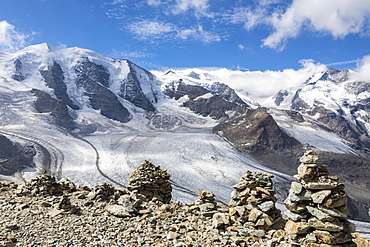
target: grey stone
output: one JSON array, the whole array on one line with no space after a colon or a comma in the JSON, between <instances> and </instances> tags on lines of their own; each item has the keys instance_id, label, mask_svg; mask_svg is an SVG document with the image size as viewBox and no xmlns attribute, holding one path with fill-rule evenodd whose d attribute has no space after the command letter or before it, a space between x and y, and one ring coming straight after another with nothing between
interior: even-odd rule
<instances>
[{"instance_id":1,"label":"grey stone","mask_svg":"<svg viewBox=\"0 0 370 247\"><path fill-rule=\"evenodd\" d=\"M332 216L320 210L310 206L306 206L307 209L309 213L317 218L317 219L327 221L333 221L335 218Z\"/></svg>"},{"instance_id":2,"label":"grey stone","mask_svg":"<svg viewBox=\"0 0 370 247\"><path fill-rule=\"evenodd\" d=\"M321 190L323 191L319 191L312 194L311 197L314 203L321 203L331 194L331 190Z\"/></svg>"},{"instance_id":3,"label":"grey stone","mask_svg":"<svg viewBox=\"0 0 370 247\"><path fill-rule=\"evenodd\" d=\"M275 207L275 203L271 201L268 201L264 202L258 205L258 207L261 211L266 212L274 208Z\"/></svg>"},{"instance_id":4,"label":"grey stone","mask_svg":"<svg viewBox=\"0 0 370 247\"><path fill-rule=\"evenodd\" d=\"M106 207L106 211L109 213L118 217L128 217L132 215L127 211L126 207L125 207L121 205L107 205Z\"/></svg>"}]
</instances>

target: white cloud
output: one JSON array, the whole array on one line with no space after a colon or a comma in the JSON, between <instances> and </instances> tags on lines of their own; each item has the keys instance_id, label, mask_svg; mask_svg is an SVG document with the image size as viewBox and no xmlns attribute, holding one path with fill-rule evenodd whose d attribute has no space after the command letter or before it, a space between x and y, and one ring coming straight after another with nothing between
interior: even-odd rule
<instances>
[{"instance_id":1,"label":"white cloud","mask_svg":"<svg viewBox=\"0 0 370 247\"><path fill-rule=\"evenodd\" d=\"M27 40L31 38L31 36L21 32L21 31L16 30L15 26L14 26L10 24L6 21L5 20L0 22L0 50L12 52L23 48L27 45Z\"/></svg>"},{"instance_id":2,"label":"white cloud","mask_svg":"<svg viewBox=\"0 0 370 247\"><path fill-rule=\"evenodd\" d=\"M69 47L65 44L58 42L58 45L56 47L59 49L65 49Z\"/></svg>"},{"instance_id":3,"label":"white cloud","mask_svg":"<svg viewBox=\"0 0 370 247\"><path fill-rule=\"evenodd\" d=\"M196 35L194 36L196 40L202 41L204 43L210 43L217 42L221 41L221 37L218 34L206 31L205 31L201 25L198 25L198 27Z\"/></svg>"},{"instance_id":4,"label":"white cloud","mask_svg":"<svg viewBox=\"0 0 370 247\"><path fill-rule=\"evenodd\" d=\"M303 84L311 76L316 73L324 71L327 69L325 65L318 63L316 63L312 60L301 60L302 69L297 70L291 69L287 69L280 71L273 71L269 70L265 71L238 71L225 69L221 69L214 71L212 71L213 79L227 84L238 92L245 94L248 94L253 98L258 101L262 100L277 93L279 90L291 87L297 87Z\"/></svg>"},{"instance_id":5,"label":"white cloud","mask_svg":"<svg viewBox=\"0 0 370 247\"><path fill-rule=\"evenodd\" d=\"M137 38L144 40L156 38L162 38L172 32L176 32L176 26L170 23L165 23L157 21L145 20L141 20L143 21L135 22L133 23L128 26L128 29L137 36Z\"/></svg>"},{"instance_id":6,"label":"white cloud","mask_svg":"<svg viewBox=\"0 0 370 247\"><path fill-rule=\"evenodd\" d=\"M260 6L255 9L252 9L248 7L243 7L235 8L230 16L226 18L229 19L231 23L236 24L243 23L245 28L249 31L250 30L259 24L263 23L267 20L266 17L267 16L266 9L262 7L264 6Z\"/></svg>"},{"instance_id":7,"label":"white cloud","mask_svg":"<svg viewBox=\"0 0 370 247\"><path fill-rule=\"evenodd\" d=\"M351 78L352 80L363 81L370 81L370 55L366 55L368 56L364 56L360 61L359 59L356 71L358 73L353 74Z\"/></svg>"},{"instance_id":8,"label":"white cloud","mask_svg":"<svg viewBox=\"0 0 370 247\"><path fill-rule=\"evenodd\" d=\"M147 0L148 5L150 6L157 7L161 5L162 4L161 0Z\"/></svg>"},{"instance_id":9,"label":"white cloud","mask_svg":"<svg viewBox=\"0 0 370 247\"><path fill-rule=\"evenodd\" d=\"M143 0L132 2L125 0L112 0L118 7L106 13L111 17L126 21L132 17L126 13L131 9L143 13L134 18L148 18L152 21L136 22L132 25L143 24L142 26L130 27L135 34L142 39L157 38L168 38L184 40L194 39L206 43L218 42L222 39L219 33L232 33L232 25L238 25L242 24L248 32L262 25L264 30L271 30L270 34L262 40L262 46L280 50L284 49L289 39L296 38L304 31L308 31L312 34L329 35L336 39L345 37L350 34L363 35L370 35L370 0L300 0L284 1L280 0L228 1L193 0Z\"/></svg>"},{"instance_id":10,"label":"white cloud","mask_svg":"<svg viewBox=\"0 0 370 247\"><path fill-rule=\"evenodd\" d=\"M252 52L252 48L244 45L243 44L239 44L238 47L239 49L244 51L251 52Z\"/></svg>"},{"instance_id":11,"label":"white cloud","mask_svg":"<svg viewBox=\"0 0 370 247\"><path fill-rule=\"evenodd\" d=\"M182 28L175 25L175 24L149 20L143 20L141 21L132 23L128 28L138 38L144 40L152 40L152 42L158 41L169 40L187 40L192 39L206 43L218 42L222 39L218 34L206 31L200 24L198 27Z\"/></svg>"},{"instance_id":12,"label":"white cloud","mask_svg":"<svg viewBox=\"0 0 370 247\"><path fill-rule=\"evenodd\" d=\"M203 16L211 17L213 16L209 11L209 6L210 8L208 1L210 0L176 0L176 4L170 7L172 13L174 14L178 14L187 12L191 10L193 10L196 16L200 17Z\"/></svg>"},{"instance_id":13,"label":"white cloud","mask_svg":"<svg viewBox=\"0 0 370 247\"><path fill-rule=\"evenodd\" d=\"M337 66L350 64L354 63L358 63L358 60L351 60L347 61L335 62L328 64L325 65L329 67L332 66Z\"/></svg>"},{"instance_id":14,"label":"white cloud","mask_svg":"<svg viewBox=\"0 0 370 247\"><path fill-rule=\"evenodd\" d=\"M335 38L343 38L350 34L368 34L370 10L370 1L366 0L324 0L326 1L314 0L310 1L304 0L294 0L291 6L284 12L275 11L268 19L269 24L274 28L274 32L263 41L263 45L276 49L284 49L286 42L289 38L294 38L298 36L303 29L307 28L314 32L320 32L329 34Z\"/></svg>"}]
</instances>

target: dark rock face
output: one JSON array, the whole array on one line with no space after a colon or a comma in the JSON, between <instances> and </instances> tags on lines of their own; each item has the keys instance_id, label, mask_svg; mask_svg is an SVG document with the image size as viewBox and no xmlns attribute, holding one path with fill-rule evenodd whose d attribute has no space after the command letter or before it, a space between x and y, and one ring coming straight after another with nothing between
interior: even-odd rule
<instances>
[{"instance_id":1,"label":"dark rock face","mask_svg":"<svg viewBox=\"0 0 370 247\"><path fill-rule=\"evenodd\" d=\"M21 72L22 66L23 68L22 62L18 59L17 58L14 62L15 68L16 70L14 75L12 75L12 79L19 81L23 81L25 79L22 73Z\"/></svg>"},{"instance_id":2,"label":"dark rock face","mask_svg":"<svg viewBox=\"0 0 370 247\"><path fill-rule=\"evenodd\" d=\"M154 112L156 108L152 105L158 101L155 97L154 101L155 102L150 102L143 92L140 83L141 77L140 79L140 74L136 73L138 69L142 70L152 81L154 78L152 74L145 70L128 61L127 62L131 71L128 74L126 79L122 83L119 96L131 102L136 106L141 108L147 111ZM155 94L152 90L153 95L155 96Z\"/></svg>"},{"instance_id":3,"label":"dark rock face","mask_svg":"<svg viewBox=\"0 0 370 247\"><path fill-rule=\"evenodd\" d=\"M210 91L213 95L214 94L221 96L224 99L230 102L236 103L242 105L249 106L236 94L235 90L234 90L225 84L217 82L211 85Z\"/></svg>"},{"instance_id":4,"label":"dark rock face","mask_svg":"<svg viewBox=\"0 0 370 247\"><path fill-rule=\"evenodd\" d=\"M75 71L77 75L78 85L84 88L86 97L87 95L88 97L92 108L96 110L100 110L101 114L111 119L119 121L124 123L129 121L132 117L128 110L120 103L116 95L109 90L106 86L109 85L109 75L107 70L103 67L92 62L87 58L86 58L76 66Z\"/></svg>"},{"instance_id":5,"label":"dark rock face","mask_svg":"<svg viewBox=\"0 0 370 247\"><path fill-rule=\"evenodd\" d=\"M183 106L187 107L194 112L205 117L209 116L217 120L225 120L239 116L244 113L248 109L244 106L238 105L239 104L229 102L225 100L221 97L217 95L215 95L209 98L197 98L193 100L190 100L184 103Z\"/></svg>"},{"instance_id":6,"label":"dark rock face","mask_svg":"<svg viewBox=\"0 0 370 247\"><path fill-rule=\"evenodd\" d=\"M322 107L315 107L310 113L310 115L314 115L319 112L320 116L317 120L321 123L327 128L336 133L338 133L346 139L354 143L359 148L365 147L370 148L370 140L368 134L363 129L356 125L346 120L344 117Z\"/></svg>"},{"instance_id":7,"label":"dark rock face","mask_svg":"<svg viewBox=\"0 0 370 247\"><path fill-rule=\"evenodd\" d=\"M370 91L370 82L358 81L354 81L356 82L350 82L346 84L345 88L348 93L351 93L357 95L364 92L369 91Z\"/></svg>"},{"instance_id":8,"label":"dark rock face","mask_svg":"<svg viewBox=\"0 0 370 247\"><path fill-rule=\"evenodd\" d=\"M189 85L185 83L184 83L181 78L176 89L174 84L167 86L166 85L165 93L168 97L173 98L177 100L182 97L186 95L191 99L193 99L203 95L210 92L206 89L200 86L193 85Z\"/></svg>"},{"instance_id":9,"label":"dark rock face","mask_svg":"<svg viewBox=\"0 0 370 247\"><path fill-rule=\"evenodd\" d=\"M279 127L270 114L268 114L264 108L259 108L255 110L249 109L242 115L229 121L220 124L215 127L213 131L224 137L233 144L239 150L253 155L263 161L279 170L284 170L285 162L279 160L286 156L295 159L300 152L302 145L295 139L289 136L283 131ZM294 166L297 162L293 162Z\"/></svg>"},{"instance_id":10,"label":"dark rock face","mask_svg":"<svg viewBox=\"0 0 370 247\"><path fill-rule=\"evenodd\" d=\"M340 175L342 180L345 182L353 184L353 183L359 185L364 188L370 191L370 181L368 178L369 173L368 172L370 168L370 162L368 159L351 154L326 152L319 152L320 156L320 164L330 164L330 170Z\"/></svg>"},{"instance_id":11,"label":"dark rock face","mask_svg":"<svg viewBox=\"0 0 370 247\"><path fill-rule=\"evenodd\" d=\"M285 97L289 95L287 94L289 94L287 90L280 90L275 96L274 94L275 104L278 106L283 102Z\"/></svg>"},{"instance_id":12,"label":"dark rock face","mask_svg":"<svg viewBox=\"0 0 370 247\"><path fill-rule=\"evenodd\" d=\"M66 104L61 101L55 99L51 97L51 96L44 92L33 88L32 92L37 98L35 105L36 110L41 113L50 113L50 115L54 117L56 123L61 126L68 128L72 128L73 126L73 122L72 118L69 113Z\"/></svg>"},{"instance_id":13,"label":"dark rock face","mask_svg":"<svg viewBox=\"0 0 370 247\"><path fill-rule=\"evenodd\" d=\"M311 108L310 107L308 104L299 97L299 94L301 90L300 88L299 90L297 90L294 96L292 101L291 108L292 110L301 111L307 109Z\"/></svg>"},{"instance_id":14,"label":"dark rock face","mask_svg":"<svg viewBox=\"0 0 370 247\"><path fill-rule=\"evenodd\" d=\"M78 85L82 85L87 89L88 89L92 90L88 87L93 87L97 82L106 87L109 87L109 78L110 76L108 71L106 68L91 61L86 57L78 64L80 65L75 68L75 70L79 77L78 84Z\"/></svg>"},{"instance_id":15,"label":"dark rock face","mask_svg":"<svg viewBox=\"0 0 370 247\"><path fill-rule=\"evenodd\" d=\"M54 62L53 65L49 65L47 69L40 72L42 76L43 76L48 87L54 89L55 96L64 103L72 108L73 109L78 111L79 107L75 105L69 97L67 93L67 87L65 83L64 82L64 78L63 71L61 67L58 63Z\"/></svg>"},{"instance_id":16,"label":"dark rock face","mask_svg":"<svg viewBox=\"0 0 370 247\"><path fill-rule=\"evenodd\" d=\"M26 147L22 147L19 143L14 143L4 136L0 134L0 174L9 176L14 174L14 173L22 170L27 167L32 167L33 163L33 158L36 153L36 151L33 145L27 145Z\"/></svg>"},{"instance_id":17,"label":"dark rock face","mask_svg":"<svg viewBox=\"0 0 370 247\"><path fill-rule=\"evenodd\" d=\"M303 122L305 121L303 117L299 112L290 110L285 110L284 112L294 120L298 122Z\"/></svg>"}]
</instances>

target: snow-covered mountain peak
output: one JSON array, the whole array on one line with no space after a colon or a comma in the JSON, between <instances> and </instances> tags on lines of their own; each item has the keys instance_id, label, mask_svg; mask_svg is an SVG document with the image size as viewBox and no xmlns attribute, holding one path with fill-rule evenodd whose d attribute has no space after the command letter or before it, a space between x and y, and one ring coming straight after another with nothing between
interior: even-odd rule
<instances>
[{"instance_id":1,"label":"snow-covered mountain peak","mask_svg":"<svg viewBox=\"0 0 370 247\"><path fill-rule=\"evenodd\" d=\"M164 72L158 71L151 71L157 78L163 82L162 87L163 90L166 90L166 88L171 87L177 90L177 88L180 84L184 84L188 85L197 86L204 88L215 94L219 95L223 93L235 95L230 98L239 98L241 99L236 101L241 104L247 104L250 108L255 108L259 107L259 104L249 97L247 93L241 93L232 89L228 84L230 83L227 75L231 72L229 70L222 68L210 68L206 69L200 68L188 68L184 69L172 69L168 71ZM234 73L238 73L235 70Z\"/></svg>"},{"instance_id":2,"label":"snow-covered mountain peak","mask_svg":"<svg viewBox=\"0 0 370 247\"><path fill-rule=\"evenodd\" d=\"M293 111L305 117L307 121L316 121L321 125L326 127L331 131L338 134L343 138L358 145L367 147L370 142L369 136L370 130L370 113L369 108L370 82L361 82L351 80L353 71L345 70L328 69L328 70L314 75L308 79L304 85L300 87L281 90L267 101L269 107L285 111ZM301 127L305 124L304 120L303 123L296 123ZM281 126L285 123L280 122ZM279 118L276 113L276 119Z\"/></svg>"},{"instance_id":3,"label":"snow-covered mountain peak","mask_svg":"<svg viewBox=\"0 0 370 247\"><path fill-rule=\"evenodd\" d=\"M0 87L14 91L37 92L37 97L41 100L49 99L40 105L51 104L53 99L77 111L71 115L78 115L85 111L97 110L105 117L122 122L126 122L130 120L135 112L155 112L155 104L161 96L160 87L158 81L152 74L127 60L119 60L108 58L90 50L75 47L60 49L44 44L34 45L13 53L4 53L0 55ZM46 107L42 107L37 110L44 111ZM63 110L64 117L67 108Z\"/></svg>"}]
</instances>

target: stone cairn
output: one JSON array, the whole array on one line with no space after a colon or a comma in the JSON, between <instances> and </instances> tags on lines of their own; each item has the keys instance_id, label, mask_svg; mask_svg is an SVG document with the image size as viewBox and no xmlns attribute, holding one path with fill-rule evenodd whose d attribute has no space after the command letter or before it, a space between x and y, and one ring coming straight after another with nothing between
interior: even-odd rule
<instances>
[{"instance_id":1,"label":"stone cairn","mask_svg":"<svg viewBox=\"0 0 370 247\"><path fill-rule=\"evenodd\" d=\"M51 195L59 195L63 194L62 188L61 188L60 184L57 183L55 177L52 176L48 174L42 174L42 175L36 178L32 179L22 187L25 187L21 189L25 190L24 189L28 190L31 194L36 195L34 194Z\"/></svg>"},{"instance_id":2,"label":"stone cairn","mask_svg":"<svg viewBox=\"0 0 370 247\"><path fill-rule=\"evenodd\" d=\"M40 195L55 195L59 196L63 194L64 191L71 192L75 191L76 187L72 182L65 178L57 182L55 177L51 175L47 174L43 174L38 177L31 179L28 183L19 185L16 192L21 195L33 195L31 196Z\"/></svg>"},{"instance_id":3,"label":"stone cairn","mask_svg":"<svg viewBox=\"0 0 370 247\"><path fill-rule=\"evenodd\" d=\"M239 225L243 226L247 234L252 234L261 237L269 230L282 228L285 222L284 221L279 210L275 206L276 199L272 181L273 175L266 173L247 171L245 175L241 177L240 182L232 187L236 188L231 195L231 200L229 204L229 213L231 221L235 225Z\"/></svg>"},{"instance_id":4,"label":"stone cairn","mask_svg":"<svg viewBox=\"0 0 370 247\"><path fill-rule=\"evenodd\" d=\"M351 233L355 232L355 226L346 219L349 212L346 203L346 194L343 190L344 184L338 182L338 176L330 176L326 165L318 167L317 163L318 157L315 151L309 150L300 159L301 163L298 168L298 174L293 177L300 182L292 182L288 196L284 203L288 211L284 213L289 219L285 226L285 230L291 243L303 246L320 246L324 247L333 246L352 246L352 238Z\"/></svg>"},{"instance_id":5,"label":"stone cairn","mask_svg":"<svg viewBox=\"0 0 370 247\"><path fill-rule=\"evenodd\" d=\"M106 202L113 201L117 200L120 196L126 193L126 191L121 189L117 189L112 186L111 184L105 182L101 183L103 184L97 185L91 190L87 196L88 199L93 200L100 202Z\"/></svg>"},{"instance_id":6,"label":"stone cairn","mask_svg":"<svg viewBox=\"0 0 370 247\"><path fill-rule=\"evenodd\" d=\"M169 203L172 197L171 193L172 191L172 187L169 181L170 176L165 169L160 169L160 167L152 164L147 160L142 164L130 175L128 183L126 187L129 192L134 192L138 194L144 195L148 200L152 200L154 198L161 202L165 203Z\"/></svg>"},{"instance_id":7,"label":"stone cairn","mask_svg":"<svg viewBox=\"0 0 370 247\"><path fill-rule=\"evenodd\" d=\"M195 206L198 207L201 214L203 216L207 218L212 218L214 214L218 212L217 209L217 205L215 201L215 196L211 191L203 190L198 190L198 200L195 201Z\"/></svg>"}]
</instances>

